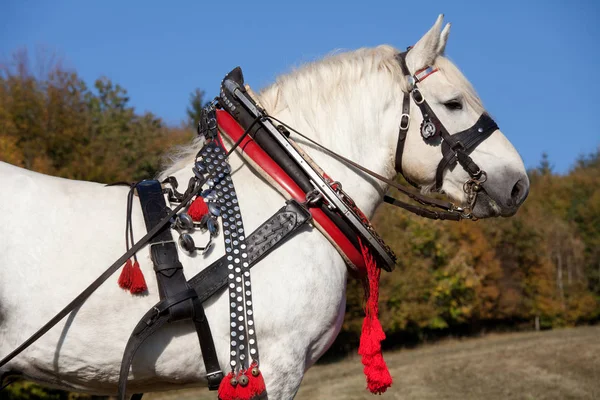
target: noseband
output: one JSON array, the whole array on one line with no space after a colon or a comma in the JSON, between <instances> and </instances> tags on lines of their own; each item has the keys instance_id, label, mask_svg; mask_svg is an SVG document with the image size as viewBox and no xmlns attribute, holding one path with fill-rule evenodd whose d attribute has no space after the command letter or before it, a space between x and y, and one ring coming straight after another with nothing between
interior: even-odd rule
<instances>
[{"instance_id":1,"label":"noseband","mask_svg":"<svg viewBox=\"0 0 600 400\"><path fill-rule=\"evenodd\" d=\"M487 113L483 113L472 127L451 135L436 115L425 99L417 86L417 82L420 82L438 70L433 67L428 67L411 75L406 63L406 56L410 50L397 55L399 63L409 85L409 91L404 93L403 104L395 161L395 170L404 175L402 171L402 160L405 141L410 124L410 95L419 108L423 117L423 121L420 128L421 135L426 142L430 142L440 136L442 140L441 147L443 156L436 171L435 191L442 191L444 171L448 168L452 167L458 162L469 175L470 179L466 181L463 189L467 195L467 199L470 207L474 206L476 195L481 183L485 182L487 175L473 160L469 155L475 148L492 134L499 127ZM408 180L410 184L416 185Z\"/></svg>"}]
</instances>

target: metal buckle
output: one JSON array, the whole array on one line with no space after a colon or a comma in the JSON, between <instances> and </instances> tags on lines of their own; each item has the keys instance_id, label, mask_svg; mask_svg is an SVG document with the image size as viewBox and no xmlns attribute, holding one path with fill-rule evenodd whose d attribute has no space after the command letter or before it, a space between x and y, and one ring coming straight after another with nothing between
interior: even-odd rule
<instances>
[{"instance_id":1,"label":"metal buckle","mask_svg":"<svg viewBox=\"0 0 600 400\"><path fill-rule=\"evenodd\" d=\"M410 124L410 115L408 114L403 113L401 116L400 127L401 130L406 130L409 128ZM407 121L406 122L404 126L403 121Z\"/></svg>"},{"instance_id":2,"label":"metal buckle","mask_svg":"<svg viewBox=\"0 0 600 400\"><path fill-rule=\"evenodd\" d=\"M150 247L157 245L163 245L171 243L174 243L175 245L175 241L173 240L166 240L168 241L163 241L152 243L150 243Z\"/></svg>"},{"instance_id":3,"label":"metal buckle","mask_svg":"<svg viewBox=\"0 0 600 400\"><path fill-rule=\"evenodd\" d=\"M206 374L207 378L209 378L216 375L222 374L224 373L220 370L216 371L214 371Z\"/></svg>"},{"instance_id":4,"label":"metal buckle","mask_svg":"<svg viewBox=\"0 0 600 400\"><path fill-rule=\"evenodd\" d=\"M412 91L412 95L415 102L418 105L422 104L425 100L419 89L415 87ZM420 102L416 97L416 93L420 98Z\"/></svg>"}]
</instances>

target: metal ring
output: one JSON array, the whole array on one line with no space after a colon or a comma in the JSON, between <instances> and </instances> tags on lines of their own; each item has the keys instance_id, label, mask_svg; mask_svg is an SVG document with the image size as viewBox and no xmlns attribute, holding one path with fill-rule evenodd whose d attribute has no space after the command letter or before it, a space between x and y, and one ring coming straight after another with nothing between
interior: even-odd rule
<instances>
[{"instance_id":1,"label":"metal ring","mask_svg":"<svg viewBox=\"0 0 600 400\"><path fill-rule=\"evenodd\" d=\"M480 169L481 173L481 175L477 182L479 184L485 183L487 180L487 173L483 170Z\"/></svg>"},{"instance_id":2,"label":"metal ring","mask_svg":"<svg viewBox=\"0 0 600 400\"><path fill-rule=\"evenodd\" d=\"M307 193L305 199L304 205L313 205L315 204L323 198L323 194L322 193L315 189Z\"/></svg>"}]
</instances>

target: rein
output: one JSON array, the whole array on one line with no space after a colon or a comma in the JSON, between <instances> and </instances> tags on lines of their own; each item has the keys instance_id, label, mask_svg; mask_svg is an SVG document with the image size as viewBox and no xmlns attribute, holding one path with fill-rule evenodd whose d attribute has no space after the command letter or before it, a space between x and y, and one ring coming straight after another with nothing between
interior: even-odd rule
<instances>
[{"instance_id":1,"label":"rein","mask_svg":"<svg viewBox=\"0 0 600 400\"><path fill-rule=\"evenodd\" d=\"M383 176L343 156L324 146L293 128L279 119L271 116L266 117L275 121L326 152L338 160L367 174L393 187L411 199L423 205L435 207L445 210L441 212L416 206L406 203L387 195L384 196L384 201L396 206L404 208L416 214L429 219L452 220L458 221L462 219L470 219L471 216L463 213L464 209L449 202L425 196L411 190L394 181Z\"/></svg>"}]
</instances>

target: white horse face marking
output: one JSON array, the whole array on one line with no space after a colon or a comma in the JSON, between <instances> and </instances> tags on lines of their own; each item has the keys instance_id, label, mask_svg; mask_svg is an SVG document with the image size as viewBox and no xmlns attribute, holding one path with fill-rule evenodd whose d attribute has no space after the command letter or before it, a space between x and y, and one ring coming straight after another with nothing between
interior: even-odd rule
<instances>
[{"instance_id":1,"label":"white horse face marking","mask_svg":"<svg viewBox=\"0 0 600 400\"><path fill-rule=\"evenodd\" d=\"M441 15L432 28L414 47L407 55L407 65L412 73L431 65L440 69L418 84L420 90L426 100L450 134L462 131L474 125L480 116L485 111L479 99L470 85L460 72L449 60L442 56L449 33L449 24L440 32L442 21ZM527 196L529 189L529 182L523 162L518 153L500 130L496 130L492 135L475 148L470 156L487 174L487 179L478 195L472 214L479 218L514 215ZM416 183L425 191L429 191L434 186L436 169L442 157L441 139L424 140L420 132L420 126L423 119L420 110L412 102L411 107L411 124L406 140L403 161L403 170L408 179ZM442 191L454 201L465 204L467 199L462 185L469 179L468 173L458 164L445 171Z\"/></svg>"}]
</instances>

